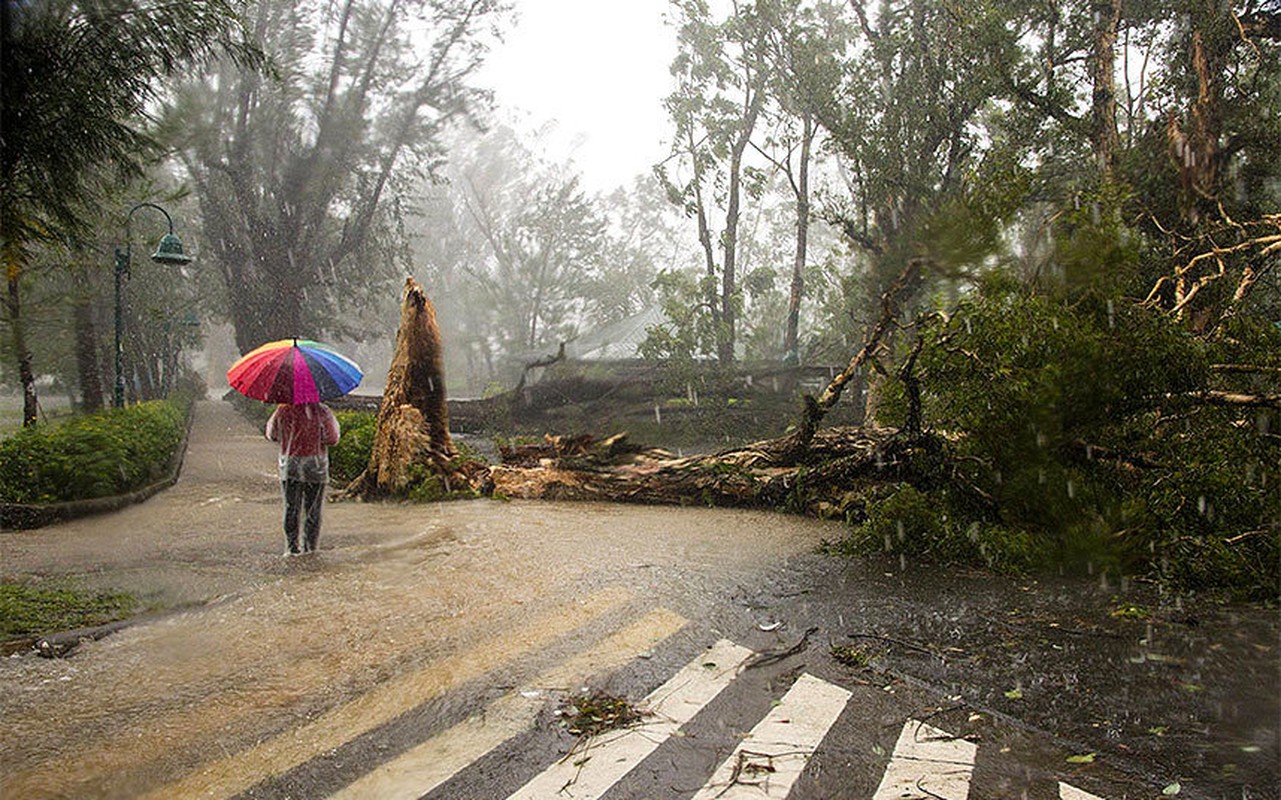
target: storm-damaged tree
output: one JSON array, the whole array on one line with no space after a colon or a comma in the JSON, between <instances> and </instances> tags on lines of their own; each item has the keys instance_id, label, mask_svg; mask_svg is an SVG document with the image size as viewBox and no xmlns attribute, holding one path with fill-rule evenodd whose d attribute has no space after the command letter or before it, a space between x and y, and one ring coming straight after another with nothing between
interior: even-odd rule
<instances>
[{"instance_id":1,"label":"storm-damaged tree","mask_svg":"<svg viewBox=\"0 0 1281 800\"><path fill-rule=\"evenodd\" d=\"M434 308L423 289L414 279L408 277L404 287L394 351L377 417L374 441L367 468L346 488L346 496L370 499L415 496L431 499L453 492L472 490L469 476L460 462L450 434L444 370L443 344Z\"/></svg>"},{"instance_id":2,"label":"storm-damaged tree","mask_svg":"<svg viewBox=\"0 0 1281 800\"><path fill-rule=\"evenodd\" d=\"M1153 3L1117 19L1116 4L1061 3L1026 29L1011 8L945 6L918 1L851 8L869 54L809 83L814 110L852 177L847 203L826 211L882 275L877 303L847 368L813 401L793 436L683 460L637 452L614 436L599 442L553 438L494 471L495 486L506 495L770 505L838 513L857 523L857 548L1015 569L1049 566L1147 574L1179 588L1215 588L1275 601L1281 549L1281 495L1275 492L1281 339L1275 326L1281 234L1277 141L1278 16L1252 4ZM876 363L884 370L881 429L857 431L817 427L855 369ZM1117 61L1109 93L1108 49L1129 40L1121 58L1141 58L1148 46L1154 69L1139 88ZM927 313L915 313L914 288L927 280L935 290ZM888 337L908 325L912 336Z\"/></svg>"},{"instance_id":3,"label":"storm-damaged tree","mask_svg":"<svg viewBox=\"0 0 1281 800\"><path fill-rule=\"evenodd\" d=\"M483 93L468 84L507 9L502 0L347 0L329 5L257 0L246 14L254 40L274 59L275 76L262 77L225 64L205 78L184 85L166 120L201 207L207 258L216 263L224 281L237 344L242 352L265 341L300 334L341 336L360 324L357 313L383 294L405 253L399 231L405 195L442 162L442 131L486 100Z\"/></svg>"},{"instance_id":4,"label":"storm-damaged tree","mask_svg":"<svg viewBox=\"0 0 1281 800\"><path fill-rule=\"evenodd\" d=\"M259 61L254 49L245 45L235 4L224 0L196 0L180 3L127 0L111 3L52 0L43 3L0 3L0 199L0 250L6 281L5 315L12 354L24 392L24 425L34 424L37 406L34 369L24 324L22 296L30 250L39 243L54 245L89 237L85 209L94 207L96 171L105 170L126 178L136 174L158 152L144 130L148 108L157 98L162 79L224 54L240 68L253 68Z\"/></svg>"}]
</instances>

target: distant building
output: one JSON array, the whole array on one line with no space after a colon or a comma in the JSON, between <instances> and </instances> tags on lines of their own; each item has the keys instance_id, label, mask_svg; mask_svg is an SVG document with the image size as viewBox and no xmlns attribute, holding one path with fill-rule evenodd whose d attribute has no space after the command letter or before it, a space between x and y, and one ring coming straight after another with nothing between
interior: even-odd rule
<instances>
[{"instance_id":1,"label":"distant building","mask_svg":"<svg viewBox=\"0 0 1281 800\"><path fill-rule=\"evenodd\" d=\"M667 316L660 307L654 306L633 316L584 333L566 345L566 354L570 359L582 361L626 361L640 358L639 347L647 337L649 329L667 323Z\"/></svg>"}]
</instances>

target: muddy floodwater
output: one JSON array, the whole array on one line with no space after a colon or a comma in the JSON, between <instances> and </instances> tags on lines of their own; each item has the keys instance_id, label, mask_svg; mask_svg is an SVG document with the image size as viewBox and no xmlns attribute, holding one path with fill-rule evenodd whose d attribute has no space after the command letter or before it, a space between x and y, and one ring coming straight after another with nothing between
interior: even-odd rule
<instances>
[{"instance_id":1,"label":"muddy floodwater","mask_svg":"<svg viewBox=\"0 0 1281 800\"><path fill-rule=\"evenodd\" d=\"M601 505L472 501L423 506L338 503L328 505L319 555L284 558L272 446L222 404L205 403L198 409L207 424L196 426L184 475L175 487L139 507L38 531L0 534L0 555L7 575L42 576L51 585L72 576L80 585L131 590L152 604L183 609L84 646L64 661L15 656L0 663L0 762L5 765L0 794L6 797L134 797L158 789L226 753L235 753L349 703L397 676L412 675L446 689L465 674L481 673L546 648L583 626L635 619L656 608L691 620L737 585L810 551L834 529L822 523L762 513ZM671 632L655 630L655 642Z\"/></svg>"},{"instance_id":2,"label":"muddy floodwater","mask_svg":"<svg viewBox=\"0 0 1281 800\"><path fill-rule=\"evenodd\" d=\"M816 554L819 543L842 536L841 525L765 512L479 500L425 505L333 503L326 506L320 554L285 558L273 445L223 403L199 403L181 480L139 507L33 531L0 533L2 579L132 592L154 610L123 631L79 647L70 658L49 660L22 653L0 660L0 798L151 798L328 796L376 765L392 733L414 747L427 731L482 715L480 752L529 727L556 697L628 667L642 693L715 639L730 638L758 651L789 646L810 626L819 631L803 661L890 698L908 682L938 692L931 708L956 710L960 720L1006 719L1014 737L1032 729L1072 755L1097 751L1116 776L1146 788L1105 797L1153 796L1181 780L1185 797L1265 797L1278 780L1278 614L1272 609L1218 607L1089 581L1021 579L873 559L849 562ZM842 672L827 652L829 644L858 643L870 666ZM832 737L837 753L866 754L865 735L896 735L902 720L893 715L886 731ZM1066 754L1052 747L1034 769L1061 772ZM1132 602L1151 609L1142 621L1113 613ZM356 750L365 760L348 771L326 770ZM301 790L277 782L296 775Z\"/></svg>"}]
</instances>

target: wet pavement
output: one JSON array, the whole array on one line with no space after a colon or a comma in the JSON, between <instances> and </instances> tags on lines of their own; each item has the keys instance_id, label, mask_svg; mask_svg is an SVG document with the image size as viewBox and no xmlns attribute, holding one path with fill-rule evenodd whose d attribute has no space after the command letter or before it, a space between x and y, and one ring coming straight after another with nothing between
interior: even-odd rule
<instances>
[{"instance_id":1,"label":"wet pavement","mask_svg":"<svg viewBox=\"0 0 1281 800\"><path fill-rule=\"evenodd\" d=\"M981 743L973 796L1038 796L1026 788L1068 779L1102 797L1157 797L1177 784L1180 797L1278 798L1279 624L1277 611L1163 597L1150 587L1048 579L1022 580L873 559L849 562L816 555L815 546L842 533L834 524L758 512L484 501L429 505L337 503L327 506L320 555L283 559L273 447L224 403L200 403L181 481L139 507L34 531L0 533L4 578L130 590L166 613L51 662L24 653L0 662L1 797L236 796L321 798L481 714L512 726L485 729L494 742L441 781L431 797L503 797L575 744L554 711L579 681L639 699L722 637L758 653L791 647L813 626L808 646L761 670L744 671L727 695L608 793L607 797L691 797L706 776L697 777L805 671L854 694L789 797L869 797L908 716Z\"/></svg>"}]
</instances>

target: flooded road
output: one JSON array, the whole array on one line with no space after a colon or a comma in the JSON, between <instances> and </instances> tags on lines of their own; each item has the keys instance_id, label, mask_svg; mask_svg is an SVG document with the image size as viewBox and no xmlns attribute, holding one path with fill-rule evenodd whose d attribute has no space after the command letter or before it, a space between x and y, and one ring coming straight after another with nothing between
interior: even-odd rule
<instances>
[{"instance_id":1,"label":"flooded road","mask_svg":"<svg viewBox=\"0 0 1281 800\"><path fill-rule=\"evenodd\" d=\"M660 607L683 619L696 618L734 587L813 549L832 530L822 523L765 514L688 509L476 501L425 506L342 503L328 505L319 555L284 559L272 446L222 404L202 404L200 413L219 422L195 430L182 478L175 487L137 508L41 530L0 536L6 574L73 576L84 585L130 589L163 606L190 605L187 609L88 644L66 661L11 657L0 664L3 779L0 794L6 797L133 797L162 786L222 754L233 753L322 715L405 673L439 684L439 691L539 650L586 624L611 625ZM382 714L394 716L409 706L391 699Z\"/></svg>"},{"instance_id":2,"label":"flooded road","mask_svg":"<svg viewBox=\"0 0 1281 800\"><path fill-rule=\"evenodd\" d=\"M888 759L908 713L980 742L1003 766L978 763L990 796L1043 796L1020 786L1053 784L1066 769L1078 786L1127 787L1097 797L1149 797L1182 780L1182 797L1264 797L1277 780L1277 618L1268 610L1164 606L1147 622L1114 617L1121 595L1099 584L1022 581L867 561L844 563L814 554L817 544L842 532L832 524L768 513L607 505L474 501L430 505L330 504L317 556L283 558L273 447L222 403L202 403L181 481L139 507L36 531L0 534L4 578L130 590L167 611L55 661L22 655L0 660L0 797L389 797L386 768L426 748L423 762L396 768L442 798L506 796L573 745L550 714L558 698L598 680L625 696L642 697L721 638L761 653L788 648L812 625L814 640L768 673L744 673L740 693L716 723L694 721L685 742L702 741L690 775L713 767L772 706L802 670L844 685L859 698L827 737L826 773L807 770L791 797L832 797L820 774L869 783L868 791L840 796L872 796L879 773L851 764ZM609 797L692 797L703 779L641 773ZM828 647L856 643L868 663L841 666ZM660 753L663 763L686 764L688 757ZM1097 751L1099 763L1065 760Z\"/></svg>"}]
</instances>

